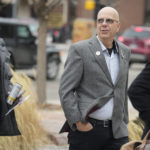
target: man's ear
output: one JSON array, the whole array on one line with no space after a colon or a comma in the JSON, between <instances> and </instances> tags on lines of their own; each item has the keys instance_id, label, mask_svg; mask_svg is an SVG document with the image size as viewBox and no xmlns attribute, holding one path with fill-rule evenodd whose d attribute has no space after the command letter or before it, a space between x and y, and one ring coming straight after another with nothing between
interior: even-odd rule
<instances>
[{"instance_id":1,"label":"man's ear","mask_svg":"<svg viewBox=\"0 0 150 150\"><path fill-rule=\"evenodd\" d=\"M117 32L119 32L120 28L120 22L118 22L117 27Z\"/></svg>"}]
</instances>

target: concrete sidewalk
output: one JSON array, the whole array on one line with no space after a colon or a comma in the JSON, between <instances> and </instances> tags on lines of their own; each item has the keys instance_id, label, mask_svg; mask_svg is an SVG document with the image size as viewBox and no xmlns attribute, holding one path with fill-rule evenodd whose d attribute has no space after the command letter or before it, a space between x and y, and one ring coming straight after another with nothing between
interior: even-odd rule
<instances>
[{"instance_id":1,"label":"concrete sidewalk","mask_svg":"<svg viewBox=\"0 0 150 150\"><path fill-rule=\"evenodd\" d=\"M43 128L48 134L48 135L53 142L58 146L65 146L69 145L67 143L67 133L65 133L59 134L59 132L65 121L64 113L63 112L60 106L61 105L47 104L45 107L45 108L40 109L39 113L40 115L40 124Z\"/></svg>"},{"instance_id":2,"label":"concrete sidewalk","mask_svg":"<svg viewBox=\"0 0 150 150\"><path fill-rule=\"evenodd\" d=\"M68 150L68 147L66 146L62 146L50 145L50 146L43 147L41 148L36 149L38 150Z\"/></svg>"}]
</instances>

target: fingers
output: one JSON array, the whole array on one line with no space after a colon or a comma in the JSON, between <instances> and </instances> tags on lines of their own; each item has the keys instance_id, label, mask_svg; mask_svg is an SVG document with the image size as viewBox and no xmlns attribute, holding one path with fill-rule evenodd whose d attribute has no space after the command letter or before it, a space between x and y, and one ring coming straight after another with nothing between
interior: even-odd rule
<instances>
[{"instance_id":1,"label":"fingers","mask_svg":"<svg viewBox=\"0 0 150 150\"><path fill-rule=\"evenodd\" d=\"M93 128L92 124L88 122L89 123L85 123L79 122L76 124L78 130L81 131L89 131L93 129Z\"/></svg>"}]
</instances>

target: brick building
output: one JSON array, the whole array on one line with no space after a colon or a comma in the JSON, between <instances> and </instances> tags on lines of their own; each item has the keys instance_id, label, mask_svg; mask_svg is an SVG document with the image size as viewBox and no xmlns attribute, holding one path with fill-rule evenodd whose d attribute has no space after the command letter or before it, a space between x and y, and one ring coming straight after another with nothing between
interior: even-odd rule
<instances>
[{"instance_id":1,"label":"brick building","mask_svg":"<svg viewBox=\"0 0 150 150\"><path fill-rule=\"evenodd\" d=\"M99 10L101 8L105 6L111 6L117 9L120 15L121 26L120 33L121 33L127 28L132 25L143 25L150 24L150 1L148 0L92 0L90 1L95 1L96 5L95 9L93 10L86 10L85 7L85 2L90 0L78 0L78 4L76 10L76 17L83 18L87 18L94 19L95 15L96 9Z\"/></svg>"}]
</instances>

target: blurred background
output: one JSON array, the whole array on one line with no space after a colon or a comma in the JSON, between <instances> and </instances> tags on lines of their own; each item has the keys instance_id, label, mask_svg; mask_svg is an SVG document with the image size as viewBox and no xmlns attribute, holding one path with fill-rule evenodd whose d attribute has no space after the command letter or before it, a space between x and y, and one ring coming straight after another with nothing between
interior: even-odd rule
<instances>
[{"instance_id":1,"label":"blurred background","mask_svg":"<svg viewBox=\"0 0 150 150\"><path fill-rule=\"evenodd\" d=\"M110 6L115 7L118 11L120 15L121 27L120 32L119 34L123 33L125 29L131 26L132 25L149 25L150 23L150 4L149 0L131 0L133 1L127 0L61 0L60 4L55 6L51 11L46 14L48 18L48 25L47 29L49 33L52 37L51 41L54 42L64 43L68 39L76 41L78 39L74 39L77 34L79 34L77 38L81 38L80 35L84 37L89 35L82 35L88 33L75 33L77 32L73 31L77 29L73 25L77 26L76 20L80 19L81 23L77 25L79 25L78 29L82 30L82 29L86 30L84 24L88 24L86 28L91 28L91 30L94 30L95 26L93 25L95 22L97 14L98 11L105 6ZM33 4L32 0L1 0L0 3L0 17L9 18L31 18L36 20L37 19L37 15L35 11L34 6L36 4ZM47 4L48 0L44 0Z\"/></svg>"},{"instance_id":2,"label":"blurred background","mask_svg":"<svg viewBox=\"0 0 150 150\"><path fill-rule=\"evenodd\" d=\"M75 42L82 40L87 39L96 34L96 19L98 11L105 6L111 6L117 9L120 15L121 28L116 38L131 48L131 57L129 73L129 86L131 83L144 67L146 63L150 60L150 0L73 0L0 0L0 37L4 39L7 47L11 54L11 66L15 73L21 76L18 80L22 80L22 74L26 75L30 78L34 93L38 97L34 97L40 105L37 109L42 118L39 122L46 132L50 134L51 140L54 141L54 145L62 145L66 146L62 148L66 149L67 145L66 134L62 135L58 134L60 128L65 120L64 115L61 109L58 94L58 89L61 76L70 45ZM129 101L129 112L130 120L135 119L139 114L134 110ZM57 146L54 146L52 149L57 149ZM28 90L31 91L30 86Z\"/></svg>"}]
</instances>

